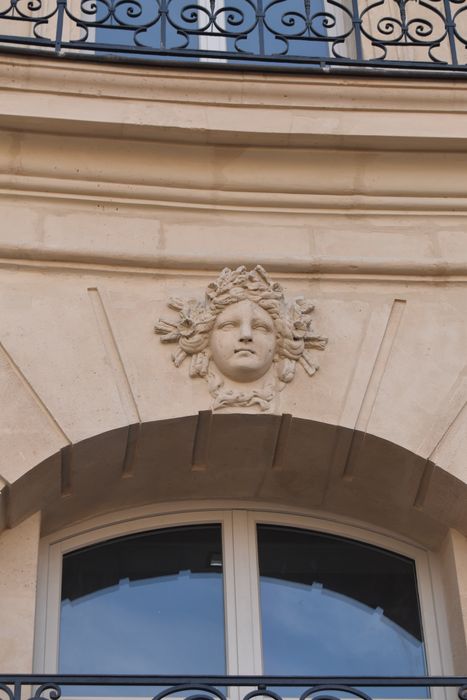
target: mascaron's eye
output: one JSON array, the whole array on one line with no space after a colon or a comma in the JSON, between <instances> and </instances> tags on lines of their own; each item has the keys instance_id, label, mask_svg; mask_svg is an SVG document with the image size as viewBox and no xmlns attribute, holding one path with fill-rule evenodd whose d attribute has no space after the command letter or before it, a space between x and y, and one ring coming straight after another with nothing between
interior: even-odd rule
<instances>
[{"instance_id":1,"label":"mascaron's eye","mask_svg":"<svg viewBox=\"0 0 467 700\"><path fill-rule=\"evenodd\" d=\"M233 322L223 322L225 323L220 323L217 328L221 330L229 330L236 327L236 324Z\"/></svg>"},{"instance_id":2,"label":"mascaron's eye","mask_svg":"<svg viewBox=\"0 0 467 700\"><path fill-rule=\"evenodd\" d=\"M260 330L266 332L272 332L272 328L265 324L261 323L257 323L253 325L253 329L258 330Z\"/></svg>"}]
</instances>

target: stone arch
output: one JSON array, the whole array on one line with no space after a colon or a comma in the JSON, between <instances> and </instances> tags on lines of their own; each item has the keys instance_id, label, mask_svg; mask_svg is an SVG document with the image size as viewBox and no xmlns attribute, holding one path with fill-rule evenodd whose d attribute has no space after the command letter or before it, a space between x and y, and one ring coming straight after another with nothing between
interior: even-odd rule
<instances>
[{"instance_id":1,"label":"stone arch","mask_svg":"<svg viewBox=\"0 0 467 700\"><path fill-rule=\"evenodd\" d=\"M80 519L127 507L160 502L200 499L231 499L272 503L348 517L398 533L428 547L437 547L450 527L467 535L467 514L462 506L467 496L467 486L442 467L402 447L377 436L326 423L284 415L214 414L204 410L198 414L125 426L89 437L52 454L5 487L2 493L6 527L13 527L33 512L42 511L43 533L51 532Z\"/></svg>"}]
</instances>

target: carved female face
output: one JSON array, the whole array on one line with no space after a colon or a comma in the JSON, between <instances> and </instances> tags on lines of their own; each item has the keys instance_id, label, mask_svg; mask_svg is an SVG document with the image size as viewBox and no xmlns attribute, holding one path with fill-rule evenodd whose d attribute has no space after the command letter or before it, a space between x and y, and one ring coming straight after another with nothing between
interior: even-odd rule
<instances>
[{"instance_id":1,"label":"carved female face","mask_svg":"<svg viewBox=\"0 0 467 700\"><path fill-rule=\"evenodd\" d=\"M259 379L268 371L272 364L276 349L276 333L273 320L269 314L257 304L248 300L244 300L229 306L218 315L210 339L210 346L212 358L219 370L227 377L234 381L241 382L250 382Z\"/></svg>"}]
</instances>

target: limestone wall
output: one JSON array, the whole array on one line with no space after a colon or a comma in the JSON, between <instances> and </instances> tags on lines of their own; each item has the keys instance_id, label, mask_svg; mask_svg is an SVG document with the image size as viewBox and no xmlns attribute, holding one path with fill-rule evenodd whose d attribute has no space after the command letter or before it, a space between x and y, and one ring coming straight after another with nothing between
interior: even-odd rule
<instances>
[{"instance_id":1,"label":"limestone wall","mask_svg":"<svg viewBox=\"0 0 467 700\"><path fill-rule=\"evenodd\" d=\"M97 513L144 502L200 498L258 499L352 517L404 535L432 549L443 546L444 556L460 574L446 583L455 587L455 609L465 615L464 553L467 530L467 168L467 87L461 82L429 82L167 70L0 57L0 311L0 474L4 485L0 502L5 552L35 512L42 511L43 533ZM315 302L314 327L329 340L325 351L312 351L321 369L311 378L298 366L295 379L281 391L272 414L263 415L255 408L241 415L211 414L212 398L204 379L189 377L187 361L178 368L171 361L172 348L153 333L156 320L174 315L167 305L169 297L200 298L222 268L261 263L290 298L304 294ZM450 528L458 531L446 546Z\"/></svg>"}]
</instances>

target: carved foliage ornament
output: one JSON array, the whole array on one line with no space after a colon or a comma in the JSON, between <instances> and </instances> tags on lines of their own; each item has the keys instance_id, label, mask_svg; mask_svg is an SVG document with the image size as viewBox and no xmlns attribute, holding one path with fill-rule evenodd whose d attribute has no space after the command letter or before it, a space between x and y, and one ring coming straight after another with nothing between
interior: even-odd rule
<instances>
[{"instance_id":1,"label":"carved foliage ornament","mask_svg":"<svg viewBox=\"0 0 467 700\"><path fill-rule=\"evenodd\" d=\"M216 280L207 287L204 301L174 298L170 299L168 306L179 314L174 321L160 319L155 326L155 332L161 335L161 341L178 344L171 358L177 368L190 357L189 376L207 378L209 390L213 398L213 410L232 407L256 408L262 411L274 411L274 402L279 392L294 379L297 364L301 365L310 377L318 370L311 350L324 350L328 339L316 334L312 327L313 304L302 296L286 302L282 287L271 279L261 266L257 265L254 269L248 271L244 265L235 269L225 268Z\"/></svg>"}]
</instances>

